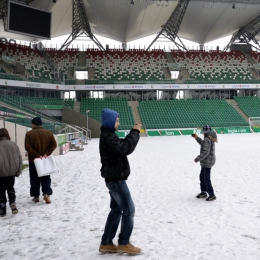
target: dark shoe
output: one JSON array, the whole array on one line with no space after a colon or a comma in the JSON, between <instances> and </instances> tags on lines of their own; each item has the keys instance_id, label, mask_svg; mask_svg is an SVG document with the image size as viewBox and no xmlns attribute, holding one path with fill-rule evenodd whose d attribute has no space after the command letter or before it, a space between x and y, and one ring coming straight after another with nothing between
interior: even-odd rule
<instances>
[{"instance_id":1,"label":"dark shoe","mask_svg":"<svg viewBox=\"0 0 260 260\"><path fill-rule=\"evenodd\" d=\"M18 209L16 208L16 204L15 203L11 203L10 205L11 211L12 209L12 214L17 214L18 213Z\"/></svg>"},{"instance_id":2,"label":"dark shoe","mask_svg":"<svg viewBox=\"0 0 260 260\"><path fill-rule=\"evenodd\" d=\"M36 203L39 202L39 197L35 197L31 200Z\"/></svg>"},{"instance_id":3,"label":"dark shoe","mask_svg":"<svg viewBox=\"0 0 260 260\"><path fill-rule=\"evenodd\" d=\"M107 245L102 245L101 243L99 250L99 252L104 253L117 253L117 246L113 245L115 244Z\"/></svg>"},{"instance_id":4,"label":"dark shoe","mask_svg":"<svg viewBox=\"0 0 260 260\"><path fill-rule=\"evenodd\" d=\"M211 195L205 200L208 201L216 200L216 196L215 195Z\"/></svg>"},{"instance_id":5,"label":"dark shoe","mask_svg":"<svg viewBox=\"0 0 260 260\"><path fill-rule=\"evenodd\" d=\"M46 204L50 204L51 202L49 195L45 194L43 198L45 200Z\"/></svg>"},{"instance_id":6,"label":"dark shoe","mask_svg":"<svg viewBox=\"0 0 260 260\"><path fill-rule=\"evenodd\" d=\"M202 192L200 193L195 197L200 198L206 198L207 197L207 193L206 192Z\"/></svg>"},{"instance_id":7,"label":"dark shoe","mask_svg":"<svg viewBox=\"0 0 260 260\"><path fill-rule=\"evenodd\" d=\"M0 217L2 217L6 216L6 207L3 203L3 205L0 205Z\"/></svg>"},{"instance_id":8,"label":"dark shoe","mask_svg":"<svg viewBox=\"0 0 260 260\"><path fill-rule=\"evenodd\" d=\"M135 247L129 243L130 244L124 245L118 245L117 249L117 253L122 253L135 254L139 254L141 251L141 249L137 247Z\"/></svg>"}]
</instances>

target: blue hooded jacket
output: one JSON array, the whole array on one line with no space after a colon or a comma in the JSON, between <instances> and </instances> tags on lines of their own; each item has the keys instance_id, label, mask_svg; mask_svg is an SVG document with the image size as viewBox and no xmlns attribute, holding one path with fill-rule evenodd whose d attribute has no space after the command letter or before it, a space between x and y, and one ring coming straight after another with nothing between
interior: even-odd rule
<instances>
[{"instance_id":1,"label":"blue hooded jacket","mask_svg":"<svg viewBox=\"0 0 260 260\"><path fill-rule=\"evenodd\" d=\"M115 124L116 120L119 115L119 113L113 110L106 108L102 111L101 119L102 117L102 127L105 127L110 129L114 129Z\"/></svg>"}]
</instances>

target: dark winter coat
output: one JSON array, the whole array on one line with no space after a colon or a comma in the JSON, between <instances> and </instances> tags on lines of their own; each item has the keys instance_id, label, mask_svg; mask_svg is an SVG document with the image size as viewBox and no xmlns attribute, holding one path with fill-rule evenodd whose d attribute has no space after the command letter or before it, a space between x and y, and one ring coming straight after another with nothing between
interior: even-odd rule
<instances>
[{"instance_id":1,"label":"dark winter coat","mask_svg":"<svg viewBox=\"0 0 260 260\"><path fill-rule=\"evenodd\" d=\"M140 137L139 134L140 132L138 130L132 129L128 135L123 139L119 138L115 133L115 129L111 129L103 126L101 128L100 142L99 146L102 166L101 169L101 177L105 178L106 182L111 182L115 181L126 180L130 174L130 166L127 157L127 155L131 154L135 149Z\"/></svg>"},{"instance_id":2,"label":"dark winter coat","mask_svg":"<svg viewBox=\"0 0 260 260\"><path fill-rule=\"evenodd\" d=\"M57 145L57 144L52 132L46 129L41 126L34 126L33 129L27 132L25 138L25 149L28 153L29 162L33 162L34 159L45 155L45 153L48 157L55 149Z\"/></svg>"},{"instance_id":3,"label":"dark winter coat","mask_svg":"<svg viewBox=\"0 0 260 260\"><path fill-rule=\"evenodd\" d=\"M0 140L0 177L19 176L22 171L22 157L18 146L15 142L11 141L4 137Z\"/></svg>"},{"instance_id":4,"label":"dark winter coat","mask_svg":"<svg viewBox=\"0 0 260 260\"><path fill-rule=\"evenodd\" d=\"M215 132L210 132L204 136L204 140L203 140L199 137L196 138L196 141L201 145L200 154L200 155L196 157L195 161L197 162L200 161L201 166L206 168L210 168L214 165L216 161L215 150L215 142L217 142L217 136Z\"/></svg>"}]
</instances>

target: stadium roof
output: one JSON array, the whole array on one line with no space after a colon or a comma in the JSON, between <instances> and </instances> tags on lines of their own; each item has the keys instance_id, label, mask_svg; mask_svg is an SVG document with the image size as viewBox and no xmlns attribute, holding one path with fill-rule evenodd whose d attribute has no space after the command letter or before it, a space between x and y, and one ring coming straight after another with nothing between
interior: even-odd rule
<instances>
[{"instance_id":1,"label":"stadium roof","mask_svg":"<svg viewBox=\"0 0 260 260\"><path fill-rule=\"evenodd\" d=\"M148 36L153 35L161 31L161 26L165 24L177 6L179 1L174 0L83 0L84 5L90 26L93 34L103 36L121 42L128 42ZM181 38L202 44L230 35L245 25L260 14L260 0L190 0L179 30L178 35ZM30 6L36 7L40 9L52 12L52 21L51 36L52 38L72 33L72 0L35 0L30 2ZM5 32L3 28L3 22L1 21L0 36L4 37L25 40L40 40L34 38L22 35ZM135 3L131 5L131 1Z\"/></svg>"}]
</instances>

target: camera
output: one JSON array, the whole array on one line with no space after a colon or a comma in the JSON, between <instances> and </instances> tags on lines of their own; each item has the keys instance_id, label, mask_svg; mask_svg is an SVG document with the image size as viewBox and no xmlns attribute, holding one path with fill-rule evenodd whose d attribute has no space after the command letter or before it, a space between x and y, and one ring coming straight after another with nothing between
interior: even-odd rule
<instances>
[{"instance_id":1,"label":"camera","mask_svg":"<svg viewBox=\"0 0 260 260\"><path fill-rule=\"evenodd\" d=\"M194 137L197 135L193 134L190 136Z\"/></svg>"}]
</instances>

